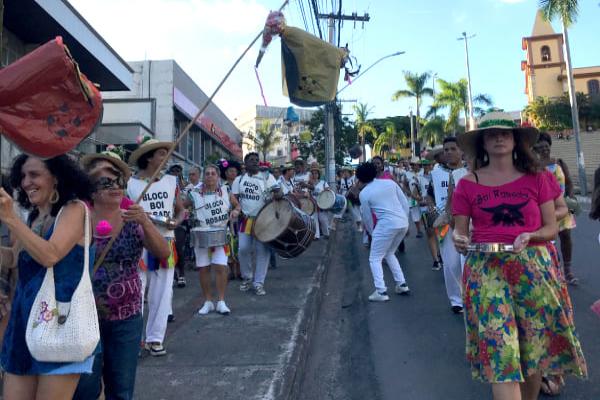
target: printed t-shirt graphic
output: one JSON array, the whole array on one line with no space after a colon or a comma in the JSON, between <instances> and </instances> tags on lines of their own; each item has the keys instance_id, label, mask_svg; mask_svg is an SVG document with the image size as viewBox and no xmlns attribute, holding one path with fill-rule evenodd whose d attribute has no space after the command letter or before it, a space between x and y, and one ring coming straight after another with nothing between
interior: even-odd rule
<instances>
[{"instance_id":1,"label":"printed t-shirt graphic","mask_svg":"<svg viewBox=\"0 0 600 400\"><path fill-rule=\"evenodd\" d=\"M431 171L431 183L433 190L436 208L440 210L443 209L446 205L448 195L449 179L449 174L452 173L454 181L455 189L462 177L464 177L468 172L465 167L452 170L440 167Z\"/></svg>"},{"instance_id":2,"label":"printed t-shirt graphic","mask_svg":"<svg viewBox=\"0 0 600 400\"><path fill-rule=\"evenodd\" d=\"M232 193L238 196L241 207L244 214L252 217L256 216L265 203L265 191L271 188L277 184L274 177L270 174L266 179L260 174L250 176L247 173L236 178L232 186Z\"/></svg>"},{"instance_id":3,"label":"printed t-shirt graphic","mask_svg":"<svg viewBox=\"0 0 600 400\"><path fill-rule=\"evenodd\" d=\"M461 180L454 191L453 202L452 206L454 215L468 216L472 218L473 226L472 243L479 243L494 242L512 244L519 234L525 232L534 232L542 226L541 205L558 197L561 193L557 183L548 179L547 175L543 173L536 174L526 174L515 180L500 186L487 186L466 180Z\"/></svg>"},{"instance_id":4,"label":"printed t-shirt graphic","mask_svg":"<svg viewBox=\"0 0 600 400\"><path fill-rule=\"evenodd\" d=\"M189 196L194 204L194 207L198 230L208 230L216 228L222 228L226 226L229 218L230 203L228 191L225 187L220 186L216 192L210 193L202 193L202 186L197 190L190 192Z\"/></svg>"},{"instance_id":5,"label":"printed t-shirt graphic","mask_svg":"<svg viewBox=\"0 0 600 400\"><path fill-rule=\"evenodd\" d=\"M174 218L174 206L178 189L177 188L177 177L170 175L163 175L161 179L153 183L150 187L139 203L148 214L170 218ZM127 194L130 199L137 200L140 195L147 184L146 180L138 178L134 176L129 179L127 187ZM163 226L157 225L158 230L160 231L163 237L171 238L175 236L173 230L170 230Z\"/></svg>"},{"instance_id":6,"label":"printed t-shirt graphic","mask_svg":"<svg viewBox=\"0 0 600 400\"><path fill-rule=\"evenodd\" d=\"M283 176L282 175L279 179L279 184L281 188L284 195L286 195L292 192L293 192L294 186L294 185L293 181L288 181L283 178Z\"/></svg>"}]
</instances>

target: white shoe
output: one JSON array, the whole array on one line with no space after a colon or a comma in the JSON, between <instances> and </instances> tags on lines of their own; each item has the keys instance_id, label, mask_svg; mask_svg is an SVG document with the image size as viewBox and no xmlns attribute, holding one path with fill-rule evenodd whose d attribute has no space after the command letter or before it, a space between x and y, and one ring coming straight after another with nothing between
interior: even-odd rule
<instances>
[{"instance_id":1,"label":"white shoe","mask_svg":"<svg viewBox=\"0 0 600 400\"><path fill-rule=\"evenodd\" d=\"M381 293L379 293L376 289L368 298L369 301L378 302L382 302L389 301L389 297L387 294L387 292Z\"/></svg>"},{"instance_id":2,"label":"white shoe","mask_svg":"<svg viewBox=\"0 0 600 400\"><path fill-rule=\"evenodd\" d=\"M213 302L211 301L205 301L204 305L198 310L198 314L201 315L205 315L215 310L215 307Z\"/></svg>"},{"instance_id":3,"label":"white shoe","mask_svg":"<svg viewBox=\"0 0 600 400\"><path fill-rule=\"evenodd\" d=\"M395 289L395 293L401 295L405 295L410 293L410 290L406 283L401 283L403 284L396 284Z\"/></svg>"},{"instance_id":4,"label":"white shoe","mask_svg":"<svg viewBox=\"0 0 600 400\"><path fill-rule=\"evenodd\" d=\"M229 315L231 311L230 310L227 306L225 302L226 301L218 301L217 304L216 309L217 313L221 314L222 315Z\"/></svg>"}]
</instances>

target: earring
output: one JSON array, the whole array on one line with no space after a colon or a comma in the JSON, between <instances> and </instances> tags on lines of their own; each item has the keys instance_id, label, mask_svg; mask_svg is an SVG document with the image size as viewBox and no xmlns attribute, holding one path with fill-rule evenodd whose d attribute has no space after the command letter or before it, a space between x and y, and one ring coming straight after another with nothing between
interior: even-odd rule
<instances>
[{"instance_id":1,"label":"earring","mask_svg":"<svg viewBox=\"0 0 600 400\"><path fill-rule=\"evenodd\" d=\"M486 152L484 152L483 158L483 162L486 163L490 162L489 161L488 153Z\"/></svg>"},{"instance_id":2,"label":"earring","mask_svg":"<svg viewBox=\"0 0 600 400\"><path fill-rule=\"evenodd\" d=\"M55 188L49 200L51 204L55 204L59 201L60 197L59 193Z\"/></svg>"},{"instance_id":3,"label":"earring","mask_svg":"<svg viewBox=\"0 0 600 400\"><path fill-rule=\"evenodd\" d=\"M513 161L517 161L517 154L516 150L513 150L512 155L512 157Z\"/></svg>"}]
</instances>

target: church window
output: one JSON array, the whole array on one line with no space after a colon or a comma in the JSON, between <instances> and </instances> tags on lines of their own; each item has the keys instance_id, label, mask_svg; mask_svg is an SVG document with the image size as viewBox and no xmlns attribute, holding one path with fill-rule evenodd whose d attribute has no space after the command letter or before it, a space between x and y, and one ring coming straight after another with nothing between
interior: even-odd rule
<instances>
[{"instance_id":1,"label":"church window","mask_svg":"<svg viewBox=\"0 0 600 400\"><path fill-rule=\"evenodd\" d=\"M547 62L551 61L551 57L550 48L547 46L543 46L541 49L541 57L543 62Z\"/></svg>"},{"instance_id":2,"label":"church window","mask_svg":"<svg viewBox=\"0 0 600 400\"><path fill-rule=\"evenodd\" d=\"M590 96L596 96L600 95L600 84L598 80L596 79L592 79L594 80L589 80L587 83L588 88L588 92Z\"/></svg>"}]
</instances>

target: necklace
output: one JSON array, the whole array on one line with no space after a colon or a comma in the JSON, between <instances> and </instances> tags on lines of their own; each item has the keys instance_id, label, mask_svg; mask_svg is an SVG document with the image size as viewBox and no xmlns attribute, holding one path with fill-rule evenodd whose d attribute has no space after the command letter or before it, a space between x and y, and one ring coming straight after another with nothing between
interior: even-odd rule
<instances>
[{"instance_id":1,"label":"necklace","mask_svg":"<svg viewBox=\"0 0 600 400\"><path fill-rule=\"evenodd\" d=\"M32 225L31 230L39 236L42 237L49 227L49 222L52 221L53 217L49 214L42 215L44 216L39 215L36 219Z\"/></svg>"}]
</instances>

